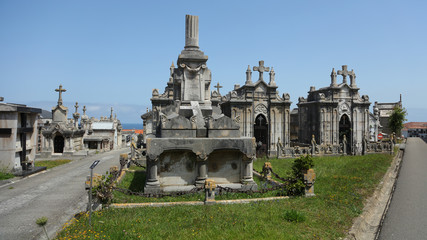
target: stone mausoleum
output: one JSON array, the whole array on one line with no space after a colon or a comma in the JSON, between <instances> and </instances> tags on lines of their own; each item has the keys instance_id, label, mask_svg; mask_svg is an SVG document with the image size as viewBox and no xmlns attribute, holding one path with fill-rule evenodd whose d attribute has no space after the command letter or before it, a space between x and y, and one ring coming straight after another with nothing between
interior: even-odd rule
<instances>
[{"instance_id":1,"label":"stone mausoleum","mask_svg":"<svg viewBox=\"0 0 427 240\"><path fill-rule=\"evenodd\" d=\"M57 155L67 155L69 156L74 155L80 150L84 149L83 142L83 136L86 131L79 129L77 119L78 121L79 116L77 112L77 106L76 108L76 112L74 115L74 120L67 119L68 112L68 108L63 105L62 97L62 93L66 91L66 89L62 88L62 84L54 91L59 92L59 96L58 101L56 106L52 108L52 122L45 124L41 131L43 135L42 142L42 149L40 155L43 158L48 158Z\"/></svg>"},{"instance_id":2,"label":"stone mausoleum","mask_svg":"<svg viewBox=\"0 0 427 240\"><path fill-rule=\"evenodd\" d=\"M203 186L207 178L212 179L219 185L246 190L258 188L252 177L252 165L255 158L255 139L250 136L242 136L238 119L225 116L218 105L220 99L218 95L212 96L210 91L211 81L211 72L207 66L208 57L199 48L198 39L198 16L187 15L185 29L185 46L178 58L176 67L171 66L169 80L163 94L159 94L158 90L154 89L152 95L152 113L148 116L144 116L145 120L149 117L151 123L144 125L151 127L146 139L147 149L147 177L144 192L149 193L156 193L166 191L173 191L190 190L198 186Z\"/></svg>"},{"instance_id":3,"label":"stone mausoleum","mask_svg":"<svg viewBox=\"0 0 427 240\"><path fill-rule=\"evenodd\" d=\"M356 75L353 70L348 71L346 65L342 65L342 69L336 72L332 68L330 86L316 90L315 87L310 87L307 98L300 97L298 105L299 123L299 133L298 138L299 142L304 143L311 144L314 139L317 145L329 146L332 153L336 147L343 143L348 150L354 154L362 154L362 143L370 134L370 130L369 119L370 115L369 110L370 103L367 95L360 96L359 89L356 84ZM343 77L342 83L337 84L337 73ZM350 77L350 83L347 82L347 77Z\"/></svg>"},{"instance_id":4,"label":"stone mausoleum","mask_svg":"<svg viewBox=\"0 0 427 240\"><path fill-rule=\"evenodd\" d=\"M259 77L256 82L252 82L252 72L249 65L246 74L246 83L241 87L236 84L235 89L222 98L221 107L225 115L229 116L239 125L242 136L251 137L255 137L257 145L257 156L276 155L276 146L278 142L283 142L285 146L289 146L290 140L290 96L287 92L280 97L275 80L275 74L274 70L264 66L264 61L259 61L259 66L254 66L253 70L259 72ZM269 72L269 81L267 84L263 78L263 72Z\"/></svg>"}]
</instances>

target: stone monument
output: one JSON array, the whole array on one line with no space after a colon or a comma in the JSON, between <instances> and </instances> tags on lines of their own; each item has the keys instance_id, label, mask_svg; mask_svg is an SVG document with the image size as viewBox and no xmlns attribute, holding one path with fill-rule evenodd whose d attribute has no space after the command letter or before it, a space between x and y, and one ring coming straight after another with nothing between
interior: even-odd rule
<instances>
[{"instance_id":1,"label":"stone monument","mask_svg":"<svg viewBox=\"0 0 427 240\"><path fill-rule=\"evenodd\" d=\"M206 64L208 57L199 49L198 26L198 16L186 15L185 45L184 49L178 57L176 69L172 63L170 70L170 77L163 94L159 94L158 90L154 89L152 95L152 111L150 115L150 123L145 125L151 127L146 139L147 151L147 175L144 189L145 193L157 193L169 191L185 191L198 187L203 188L208 177L219 186L224 186L246 190L256 190L258 185L253 181L252 166L255 155L255 139L251 137L242 137L238 126L234 120L224 115L219 107L212 103L210 87L211 81L211 73Z\"/></svg>"}]
</instances>

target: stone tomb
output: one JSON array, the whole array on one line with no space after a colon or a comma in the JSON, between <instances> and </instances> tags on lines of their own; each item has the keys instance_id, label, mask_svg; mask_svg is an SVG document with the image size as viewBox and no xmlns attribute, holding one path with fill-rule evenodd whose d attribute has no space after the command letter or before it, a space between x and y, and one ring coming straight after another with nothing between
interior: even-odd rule
<instances>
[{"instance_id":1,"label":"stone tomb","mask_svg":"<svg viewBox=\"0 0 427 240\"><path fill-rule=\"evenodd\" d=\"M151 129L143 129L147 133L147 176L144 191L148 193L157 193L167 191L181 191L190 190L196 187L203 187L207 178L214 180L219 185L246 190L256 190L258 185L253 181L252 170L252 164L255 157L255 139L251 137L242 137L237 122L223 114L218 106L218 96L210 93L211 73L206 64L208 58L198 47L198 17L186 15L186 24L185 47L179 56L176 69L172 63L170 71L170 77L164 93L160 95L157 89L153 89L152 104L152 111L149 117L143 118L150 121L145 126Z\"/></svg>"}]
</instances>

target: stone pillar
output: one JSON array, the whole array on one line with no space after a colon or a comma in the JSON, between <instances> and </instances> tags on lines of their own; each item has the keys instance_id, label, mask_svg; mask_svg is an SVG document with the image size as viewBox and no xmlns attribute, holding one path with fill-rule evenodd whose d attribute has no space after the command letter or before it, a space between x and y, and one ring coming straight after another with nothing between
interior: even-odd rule
<instances>
[{"instance_id":1,"label":"stone pillar","mask_svg":"<svg viewBox=\"0 0 427 240\"><path fill-rule=\"evenodd\" d=\"M252 71L250 69L250 65L248 65L248 68L246 72L246 80L245 84L247 85L252 84L251 77L252 75Z\"/></svg>"},{"instance_id":2,"label":"stone pillar","mask_svg":"<svg viewBox=\"0 0 427 240\"><path fill-rule=\"evenodd\" d=\"M185 49L197 49L199 48L198 39L198 16L186 15L185 34Z\"/></svg>"},{"instance_id":3,"label":"stone pillar","mask_svg":"<svg viewBox=\"0 0 427 240\"><path fill-rule=\"evenodd\" d=\"M196 186L199 187L203 187L208 176L207 175L207 158L202 158L198 156L197 157L197 163L196 161L197 167L198 175L196 179Z\"/></svg>"},{"instance_id":4,"label":"stone pillar","mask_svg":"<svg viewBox=\"0 0 427 240\"><path fill-rule=\"evenodd\" d=\"M253 171L252 173L253 165L253 160L257 157L249 158L245 156L244 156L242 160L241 183L243 184L242 189L242 190L246 191L249 190L257 190L257 186L253 179Z\"/></svg>"},{"instance_id":5,"label":"stone pillar","mask_svg":"<svg viewBox=\"0 0 427 240\"><path fill-rule=\"evenodd\" d=\"M147 155L147 168L146 185L144 189L144 192L149 193L157 193L161 191L160 187L160 183L158 179L157 172L158 166L158 158L152 159L150 159Z\"/></svg>"},{"instance_id":6,"label":"stone pillar","mask_svg":"<svg viewBox=\"0 0 427 240\"><path fill-rule=\"evenodd\" d=\"M333 67L331 74L331 85L329 86L334 87L338 86L337 85L336 79L337 75Z\"/></svg>"}]
</instances>

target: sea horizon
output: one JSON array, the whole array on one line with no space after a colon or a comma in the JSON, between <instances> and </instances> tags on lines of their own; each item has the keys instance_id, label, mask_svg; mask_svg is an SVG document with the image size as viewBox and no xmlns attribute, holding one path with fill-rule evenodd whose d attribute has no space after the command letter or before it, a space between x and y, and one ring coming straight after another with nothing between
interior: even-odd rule
<instances>
[{"instance_id":1,"label":"sea horizon","mask_svg":"<svg viewBox=\"0 0 427 240\"><path fill-rule=\"evenodd\" d=\"M143 129L143 124L141 123L122 123L122 128L125 129Z\"/></svg>"}]
</instances>

